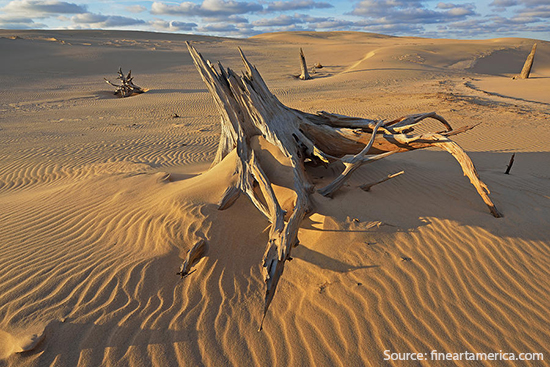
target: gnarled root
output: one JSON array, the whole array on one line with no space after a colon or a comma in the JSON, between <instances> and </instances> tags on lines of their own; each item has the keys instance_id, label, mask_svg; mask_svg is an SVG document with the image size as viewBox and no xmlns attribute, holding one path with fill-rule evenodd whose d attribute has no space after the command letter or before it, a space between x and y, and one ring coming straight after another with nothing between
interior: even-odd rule
<instances>
[{"instance_id":1,"label":"gnarled root","mask_svg":"<svg viewBox=\"0 0 550 367\"><path fill-rule=\"evenodd\" d=\"M242 75L238 75L230 69L225 69L219 62L217 68L206 60L188 43L189 52L200 74L213 97L221 117L221 136L213 167L235 149L237 157L235 170L236 180L224 193L219 203L220 210L230 207L241 194L246 195L271 224L268 242L262 263L263 275L266 286L264 307L260 330L292 249L298 242L297 236L300 224L310 208L309 197L313 191L304 166L305 159L326 165L338 161L344 162L345 170L334 181L320 191L323 195L332 196L357 168L396 153L429 147L437 147L447 151L453 155L495 217L501 216L489 197L489 190L481 180L471 160L461 148L448 137L469 130L471 125L454 131L446 120L434 112L411 115L387 122L320 112L316 114L305 113L285 106L271 93L256 68L250 64L239 48L245 69ZM258 135L278 149L289 163L294 176L293 186L295 203L291 212L287 213L282 209L271 182L249 142ZM410 135L416 125L429 117L442 123L446 130L438 133Z\"/></svg>"}]
</instances>

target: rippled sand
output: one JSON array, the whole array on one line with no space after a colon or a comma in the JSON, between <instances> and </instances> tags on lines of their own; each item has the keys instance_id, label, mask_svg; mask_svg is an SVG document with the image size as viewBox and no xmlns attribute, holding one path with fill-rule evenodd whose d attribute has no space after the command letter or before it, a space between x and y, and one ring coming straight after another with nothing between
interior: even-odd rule
<instances>
[{"instance_id":1,"label":"rippled sand","mask_svg":"<svg viewBox=\"0 0 550 367\"><path fill-rule=\"evenodd\" d=\"M542 352L549 359L550 321L550 92L550 43L539 40L532 79L514 80L535 40L513 38L476 41L401 38L359 33L274 33L241 40L195 36L113 31L0 31L0 366L174 366L273 366L381 366L385 352ZM504 219L493 218L450 154L433 150L400 154L361 168L332 200L314 194L315 213L303 222L298 245L279 285L261 333L257 331L263 307L263 282L259 265L267 242L267 222L247 199L242 197L227 211L216 211L216 203L232 178L232 155L208 172L219 138L219 115L187 52L184 41L189 39L206 58L240 70L239 45L283 103L308 112L321 110L348 115L392 119L409 113L437 111L455 127L484 122L455 139L470 154ZM135 83L150 91L125 99L116 98L103 78L114 80L119 66L133 72ZM183 281L176 274L184 256L198 238L207 238L208 254ZM295 79L301 46L309 64L323 64L308 82ZM339 172L337 168L311 170L314 183L320 186ZM364 192L357 187L403 169L405 174ZM276 189L285 194L284 168L274 164L267 168L281 173ZM517 153L511 176L503 174L512 153ZM423 130L440 130L436 123L427 123ZM476 366L480 363L462 361L455 365ZM543 362L521 362L526 366L541 366Z\"/></svg>"}]
</instances>

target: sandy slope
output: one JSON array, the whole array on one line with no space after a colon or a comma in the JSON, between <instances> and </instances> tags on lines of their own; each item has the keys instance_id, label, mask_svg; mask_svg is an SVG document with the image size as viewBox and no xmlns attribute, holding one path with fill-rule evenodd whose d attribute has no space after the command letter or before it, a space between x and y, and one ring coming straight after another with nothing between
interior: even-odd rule
<instances>
[{"instance_id":1,"label":"sandy slope","mask_svg":"<svg viewBox=\"0 0 550 367\"><path fill-rule=\"evenodd\" d=\"M539 41L532 80L513 80L534 41L523 39L468 41L401 38L355 33L284 33L263 35L246 40L134 32L76 31L0 31L0 270L0 366L205 365L381 366L386 349L396 352L542 352L549 359L550 279L550 99L550 43ZM267 237L265 221L244 197L225 212L216 211L216 203L232 177L232 156L211 171L206 171L217 147L219 116L183 45L190 39L207 58L240 69L236 47L240 45L284 104L310 112L319 110L375 118L393 118L410 113L436 110L457 127L483 121L475 130L455 138L470 154L505 218L493 219L450 155L430 150L398 155L362 168L332 200L314 194L316 212L303 222L293 260L288 265L261 333L256 332L264 300L260 264ZM118 67L132 70L137 84L151 91L128 99L114 99L102 77L114 79ZM185 280L175 275L187 251L198 238L208 239L208 255ZM310 65L318 61L325 66L309 81L296 81L298 47L303 47ZM365 192L356 187L402 169L406 174ZM262 157L281 178L276 189L284 192L289 183L267 149ZM339 172L337 168L311 170L315 185L322 185ZM33 351L19 354L37 335L45 338ZM511 176L502 174L512 152L517 153ZM495 362L448 362L448 365L494 366ZM527 366L540 366L548 362L522 362ZM426 130L437 130L440 126L427 124ZM421 365L410 361L396 365Z\"/></svg>"}]
</instances>

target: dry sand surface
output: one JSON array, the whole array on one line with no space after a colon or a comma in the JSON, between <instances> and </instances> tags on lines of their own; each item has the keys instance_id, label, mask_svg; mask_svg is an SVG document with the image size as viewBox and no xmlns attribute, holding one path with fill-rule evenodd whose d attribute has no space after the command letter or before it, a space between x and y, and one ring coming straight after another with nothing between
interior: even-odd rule
<instances>
[{"instance_id":1,"label":"dry sand surface","mask_svg":"<svg viewBox=\"0 0 550 367\"><path fill-rule=\"evenodd\" d=\"M535 40L511 38L471 41L401 38L359 33L277 33L242 39L115 31L0 31L0 366L261 366L384 366L384 352L538 352L550 357L550 42L539 41L531 79L514 80ZM257 331L262 312L264 291L260 262L265 248L268 223L244 196L228 210L216 211L216 204L231 178L233 155L208 172L219 139L219 115L188 54L185 41L189 39L206 58L240 70L239 45L259 70L274 94L286 105L309 112L322 111L387 120L411 113L437 111L455 127L481 122L480 126L454 138L471 156L505 218L493 218L452 157L445 152L429 150L400 154L359 169L333 200L314 194L315 213L305 220L299 233L301 245L294 249L261 332ZM115 98L103 78L114 80L119 66L132 70L136 84L150 91L124 99ZM187 251L199 237L207 240L209 249L192 274L182 280L176 274ZM307 82L291 77L299 72L298 53L302 46L309 64L325 65ZM544 366L549 362L455 362L421 365L500 366ZM401 170L406 173L365 193L357 186ZM340 171L338 167L311 171L316 184L321 185ZM510 175L503 174L512 153L517 155ZM440 130L437 124L427 123L423 130ZM394 365L413 366L421 362L407 361Z\"/></svg>"}]
</instances>

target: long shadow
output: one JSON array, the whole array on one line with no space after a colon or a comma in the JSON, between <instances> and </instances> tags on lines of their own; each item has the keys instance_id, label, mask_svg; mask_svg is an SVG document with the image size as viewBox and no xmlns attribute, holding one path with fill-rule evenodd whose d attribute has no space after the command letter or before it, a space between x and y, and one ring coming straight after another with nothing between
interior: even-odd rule
<instances>
[{"instance_id":1,"label":"long shadow","mask_svg":"<svg viewBox=\"0 0 550 367\"><path fill-rule=\"evenodd\" d=\"M301 226L305 229L330 232L410 232L428 224L431 218L450 220L460 225L480 227L498 236L536 240L550 240L550 234L547 230L550 216L550 171L540 169L549 165L550 152L518 153L510 175L503 174L513 151L495 152L477 152L469 153L482 179L491 191L491 197L498 209L504 214L504 218L494 218L453 157L445 152L422 150L395 155L372 165L360 167L350 178L349 185L338 190L332 199L323 197L316 192L312 197L314 212L334 221L336 225L326 225L306 219ZM318 189L329 183L340 172L319 167L309 171ZM358 185L384 178L387 174L405 170L405 175L373 187L369 192L362 191Z\"/></svg>"},{"instance_id":2,"label":"long shadow","mask_svg":"<svg viewBox=\"0 0 550 367\"><path fill-rule=\"evenodd\" d=\"M323 254L307 247L301 245L294 249L292 253L293 257L297 258L315 265L323 269L341 273L344 273L360 269L376 268L380 265L353 266Z\"/></svg>"},{"instance_id":3,"label":"long shadow","mask_svg":"<svg viewBox=\"0 0 550 367\"><path fill-rule=\"evenodd\" d=\"M151 89L146 92L149 94L162 94L181 93L186 93L184 94L191 93L206 93L208 89Z\"/></svg>"},{"instance_id":4,"label":"long shadow","mask_svg":"<svg viewBox=\"0 0 550 367\"><path fill-rule=\"evenodd\" d=\"M430 217L451 220L462 225L481 227L495 234L528 239L549 239L540 228L527 229L538 223L547 223L550 216L550 172L539 169L547 166L550 159L550 152L517 153L515 164L510 175L503 174L513 151L505 149L501 152L478 152L468 153L482 178L491 191L491 197L499 210L504 214L504 218L494 218L453 157L446 152L427 150L414 151L396 155L359 169L352 175L346 186L337 191L332 199L314 193L311 197L314 207L313 212L333 219L341 225L328 227L316 226L306 218L300 228L331 232L410 232L427 225ZM270 168L266 172L274 184L293 190L292 171L269 155L262 154L259 160ZM340 174L341 169L333 165L327 168L321 167L307 168L308 173L315 185L315 190L320 189ZM383 178L387 174L405 170L405 175L375 187L369 192L363 191L357 186ZM379 223L378 227L372 227L372 223ZM274 177L272 172L279 174Z\"/></svg>"}]
</instances>

